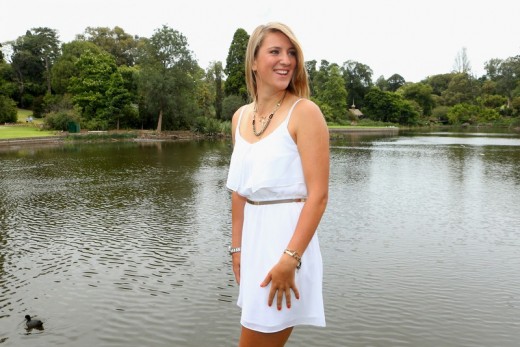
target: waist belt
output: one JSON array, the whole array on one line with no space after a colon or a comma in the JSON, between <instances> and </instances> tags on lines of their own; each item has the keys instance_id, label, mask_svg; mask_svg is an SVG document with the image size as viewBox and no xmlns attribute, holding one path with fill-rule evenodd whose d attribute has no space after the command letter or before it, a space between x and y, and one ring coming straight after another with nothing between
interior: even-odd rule
<instances>
[{"instance_id":1,"label":"waist belt","mask_svg":"<svg viewBox=\"0 0 520 347\"><path fill-rule=\"evenodd\" d=\"M258 201L253 201L249 199L246 199L246 202L253 205L265 205L276 204L285 203L300 202L304 202L308 199L306 198L295 198L291 199L282 199L278 200Z\"/></svg>"}]
</instances>

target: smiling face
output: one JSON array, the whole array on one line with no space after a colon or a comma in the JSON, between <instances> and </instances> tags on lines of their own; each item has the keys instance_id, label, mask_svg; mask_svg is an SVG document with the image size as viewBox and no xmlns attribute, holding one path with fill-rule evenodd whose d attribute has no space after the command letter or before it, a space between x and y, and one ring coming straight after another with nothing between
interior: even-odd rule
<instances>
[{"instance_id":1,"label":"smiling face","mask_svg":"<svg viewBox=\"0 0 520 347\"><path fill-rule=\"evenodd\" d=\"M285 90L288 86L292 78L297 63L296 50L287 36L280 32L275 31L266 34L262 43L256 53L255 59L252 68L256 75L256 79L258 88L269 88L275 90Z\"/></svg>"}]
</instances>

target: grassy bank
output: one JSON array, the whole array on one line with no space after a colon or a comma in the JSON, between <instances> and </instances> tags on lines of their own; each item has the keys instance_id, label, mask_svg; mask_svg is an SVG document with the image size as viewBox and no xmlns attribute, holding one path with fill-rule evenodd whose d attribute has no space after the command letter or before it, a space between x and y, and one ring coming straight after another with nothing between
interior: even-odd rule
<instances>
[{"instance_id":1,"label":"grassy bank","mask_svg":"<svg viewBox=\"0 0 520 347\"><path fill-rule=\"evenodd\" d=\"M17 114L18 118L17 123L0 126L0 139L13 139L28 138L43 137L52 136L57 133L54 131L41 130L42 120L40 119L30 119L32 116L32 111L19 109Z\"/></svg>"}]
</instances>

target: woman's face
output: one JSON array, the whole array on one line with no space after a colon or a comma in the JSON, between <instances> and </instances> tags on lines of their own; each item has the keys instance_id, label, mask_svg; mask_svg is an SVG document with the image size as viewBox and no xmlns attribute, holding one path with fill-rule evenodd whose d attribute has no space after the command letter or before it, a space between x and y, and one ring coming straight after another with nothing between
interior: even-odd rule
<instances>
[{"instance_id":1,"label":"woman's face","mask_svg":"<svg viewBox=\"0 0 520 347\"><path fill-rule=\"evenodd\" d=\"M257 84L259 88L266 87L270 87L283 90L287 88L292 78L297 63L296 58L296 50L288 38L282 32L272 32L265 35L263 42L259 48L254 62L252 67L256 74Z\"/></svg>"}]
</instances>

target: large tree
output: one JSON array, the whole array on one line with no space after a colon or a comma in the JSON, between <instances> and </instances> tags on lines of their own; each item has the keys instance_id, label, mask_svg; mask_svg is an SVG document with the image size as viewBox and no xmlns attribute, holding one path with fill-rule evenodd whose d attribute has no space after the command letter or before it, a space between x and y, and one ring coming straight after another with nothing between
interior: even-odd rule
<instances>
[{"instance_id":1,"label":"large tree","mask_svg":"<svg viewBox=\"0 0 520 347\"><path fill-rule=\"evenodd\" d=\"M41 96L46 93L51 93L51 69L54 62L60 53L58 36L56 30L44 27L46 28L34 28L27 31L25 35L19 37L14 41L9 42L12 49L12 53L10 57L10 62L12 67L15 72L15 77L18 88L18 95L20 107L31 106L35 97Z\"/></svg>"},{"instance_id":2,"label":"large tree","mask_svg":"<svg viewBox=\"0 0 520 347\"><path fill-rule=\"evenodd\" d=\"M195 90L196 86L195 80L199 74L199 68L188 47L187 39L182 33L167 26L163 26L154 32L153 36L144 45L140 59L141 70L140 75L140 84L141 107L142 111L156 119L156 130L161 132L165 121L167 128L174 129L187 128L190 122L189 116L193 117L196 112Z\"/></svg>"},{"instance_id":3,"label":"large tree","mask_svg":"<svg viewBox=\"0 0 520 347\"><path fill-rule=\"evenodd\" d=\"M360 108L363 106L365 94L368 92L373 85L372 79L373 71L369 66L355 61L350 60L343 63L341 70L349 97L348 103L353 102Z\"/></svg>"},{"instance_id":4,"label":"large tree","mask_svg":"<svg viewBox=\"0 0 520 347\"><path fill-rule=\"evenodd\" d=\"M432 87L429 85L421 83L410 83L401 87L398 91L406 99L415 101L421 108L424 116L430 116L435 105L434 99L432 97Z\"/></svg>"},{"instance_id":5,"label":"large tree","mask_svg":"<svg viewBox=\"0 0 520 347\"><path fill-rule=\"evenodd\" d=\"M346 121L347 105L347 92L345 88L343 79L338 65L336 63L326 67L326 77L323 70L322 73L323 82L320 86L319 91L315 97L315 101L319 104L323 111L325 117L328 122L341 123Z\"/></svg>"},{"instance_id":6,"label":"large tree","mask_svg":"<svg viewBox=\"0 0 520 347\"><path fill-rule=\"evenodd\" d=\"M78 35L78 39L86 40L92 42L96 45L114 56L116 60L116 64L119 66L123 65L132 66L135 64L139 39L125 32L121 27L116 26L112 29L107 27L86 27L84 35Z\"/></svg>"},{"instance_id":7,"label":"large tree","mask_svg":"<svg viewBox=\"0 0 520 347\"><path fill-rule=\"evenodd\" d=\"M241 97L246 102L248 98L247 87L245 81L245 57L249 36L245 30L239 27L234 34L228 53L226 61L225 73L227 74L224 90L226 96L237 95Z\"/></svg>"},{"instance_id":8,"label":"large tree","mask_svg":"<svg viewBox=\"0 0 520 347\"><path fill-rule=\"evenodd\" d=\"M65 94L68 90L71 77L78 76L78 70L76 63L83 53L88 51L94 54L101 54L102 49L91 42L75 40L68 43L64 43L62 46L62 55L57 59L52 68L52 89L58 94Z\"/></svg>"},{"instance_id":9,"label":"large tree","mask_svg":"<svg viewBox=\"0 0 520 347\"><path fill-rule=\"evenodd\" d=\"M131 95L125 87L121 74L116 65L114 57L105 52L95 53L88 51L82 54L75 64L79 75L71 77L69 89L73 96L73 102L81 108L81 116L88 128L105 130L111 127L119 127L120 119L126 107L129 107L131 100Z\"/></svg>"},{"instance_id":10,"label":"large tree","mask_svg":"<svg viewBox=\"0 0 520 347\"><path fill-rule=\"evenodd\" d=\"M387 122L397 123L407 125L416 125L419 119L419 115L410 102L406 100L400 95L396 93L381 90L378 88L373 88L366 94L365 101L364 115L373 120Z\"/></svg>"}]
</instances>

